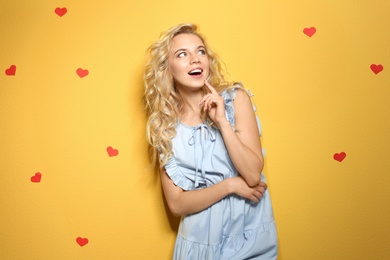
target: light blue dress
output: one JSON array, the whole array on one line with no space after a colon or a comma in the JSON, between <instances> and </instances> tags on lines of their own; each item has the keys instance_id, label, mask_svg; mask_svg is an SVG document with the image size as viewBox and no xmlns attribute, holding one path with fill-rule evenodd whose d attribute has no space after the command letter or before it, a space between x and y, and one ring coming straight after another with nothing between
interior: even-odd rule
<instances>
[{"instance_id":1,"label":"light blue dress","mask_svg":"<svg viewBox=\"0 0 390 260\"><path fill-rule=\"evenodd\" d=\"M254 203L249 200L233 194L228 196L204 210L198 213L182 216L176 241L173 259L178 260L232 260L259 259L263 260L276 259L277 255L277 235L269 193L267 189L259 203ZM230 158L219 130L203 123L197 126L188 126L179 122L176 127L177 135L172 139L174 155L165 166L166 172L176 185L185 190L193 190L205 188L213 185L225 179L239 175ZM221 94L225 101L226 116L234 129L235 122L233 101L236 95L236 89L225 91ZM263 174L261 179L265 181ZM261 128L259 123L259 132Z\"/></svg>"}]
</instances>

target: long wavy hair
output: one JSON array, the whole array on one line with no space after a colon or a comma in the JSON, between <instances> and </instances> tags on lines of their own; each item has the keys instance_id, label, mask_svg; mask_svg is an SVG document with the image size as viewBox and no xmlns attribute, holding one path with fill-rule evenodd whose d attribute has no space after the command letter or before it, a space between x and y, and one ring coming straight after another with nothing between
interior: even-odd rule
<instances>
[{"instance_id":1,"label":"long wavy hair","mask_svg":"<svg viewBox=\"0 0 390 260\"><path fill-rule=\"evenodd\" d=\"M148 57L145 68L143 78L143 82L145 89L144 95L145 105L148 113L147 130L147 136L150 146L150 153L153 166L159 161L159 166L163 167L172 156L172 143L171 139L177 134L175 128L181 112L183 108L183 102L178 92L175 87L174 81L169 71L168 59L170 51L172 40L175 36L182 34L193 34L199 37L204 44L209 62L209 71L208 80L213 87L220 93L226 89L230 88L235 84L232 82L227 82L224 75L225 71L222 66L222 63L217 55L208 47L204 37L199 33L196 25L187 23L175 26L162 33L157 41L152 44L147 50ZM209 93L207 87L203 87L203 94ZM203 114L203 119L207 119L209 115Z\"/></svg>"}]
</instances>

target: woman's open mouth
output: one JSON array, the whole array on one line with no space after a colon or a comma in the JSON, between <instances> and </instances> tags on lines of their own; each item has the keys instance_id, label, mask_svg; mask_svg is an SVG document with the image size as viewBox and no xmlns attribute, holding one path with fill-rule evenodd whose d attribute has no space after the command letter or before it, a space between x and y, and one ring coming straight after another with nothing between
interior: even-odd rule
<instances>
[{"instance_id":1,"label":"woman's open mouth","mask_svg":"<svg viewBox=\"0 0 390 260\"><path fill-rule=\"evenodd\" d=\"M202 76L203 70L204 69L199 68L195 68L197 69L194 69L188 72L188 73L190 76L198 78Z\"/></svg>"}]
</instances>

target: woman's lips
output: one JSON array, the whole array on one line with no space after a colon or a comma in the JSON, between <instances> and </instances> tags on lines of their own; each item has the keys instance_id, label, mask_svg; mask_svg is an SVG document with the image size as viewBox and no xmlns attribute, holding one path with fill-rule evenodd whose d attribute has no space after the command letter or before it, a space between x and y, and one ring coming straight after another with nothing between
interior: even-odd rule
<instances>
[{"instance_id":1,"label":"woman's lips","mask_svg":"<svg viewBox=\"0 0 390 260\"><path fill-rule=\"evenodd\" d=\"M202 76L203 71L204 70L200 68L196 68L192 70L187 73L192 77L198 78Z\"/></svg>"}]
</instances>

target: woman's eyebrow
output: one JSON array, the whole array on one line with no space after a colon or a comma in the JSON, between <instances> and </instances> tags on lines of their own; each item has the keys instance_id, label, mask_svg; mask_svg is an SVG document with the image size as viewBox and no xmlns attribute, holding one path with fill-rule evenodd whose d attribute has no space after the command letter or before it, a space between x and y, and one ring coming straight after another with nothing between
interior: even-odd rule
<instances>
[{"instance_id":1,"label":"woman's eyebrow","mask_svg":"<svg viewBox=\"0 0 390 260\"><path fill-rule=\"evenodd\" d=\"M173 53L175 54L180 51L186 51L188 49L182 48L180 49L179 49Z\"/></svg>"},{"instance_id":2,"label":"woman's eyebrow","mask_svg":"<svg viewBox=\"0 0 390 260\"><path fill-rule=\"evenodd\" d=\"M180 51L187 51L187 49L186 48L183 48L179 49L173 53L175 54ZM205 49L205 46L201 45L200 44L197 48L197 50L203 48L201 49Z\"/></svg>"}]
</instances>

